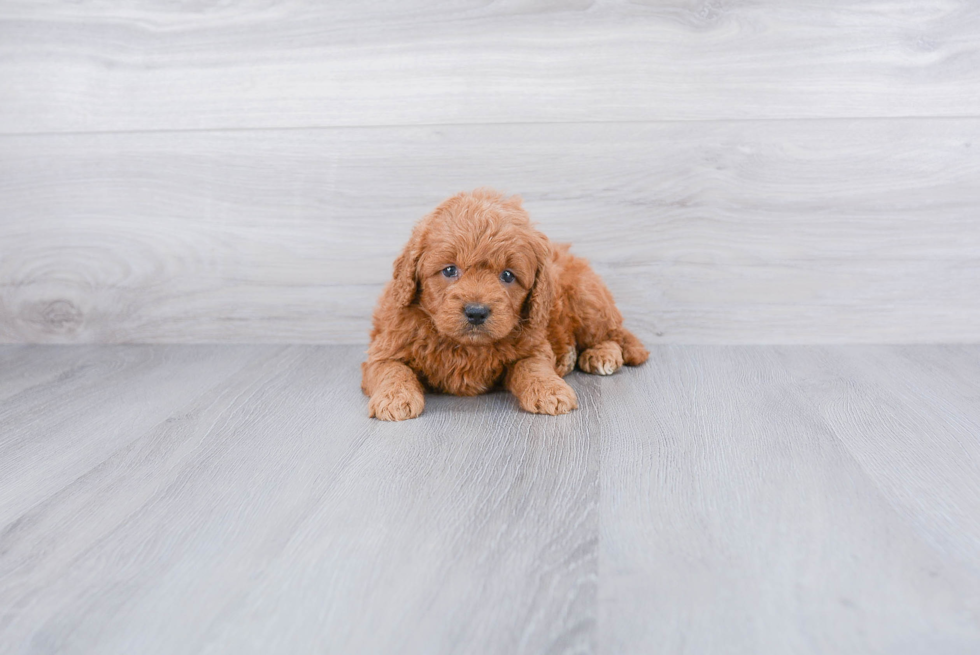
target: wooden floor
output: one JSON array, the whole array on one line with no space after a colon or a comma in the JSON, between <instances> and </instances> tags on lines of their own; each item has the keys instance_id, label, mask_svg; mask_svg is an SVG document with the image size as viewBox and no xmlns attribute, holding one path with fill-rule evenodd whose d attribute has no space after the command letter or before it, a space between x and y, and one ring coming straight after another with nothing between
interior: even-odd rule
<instances>
[{"instance_id":1,"label":"wooden floor","mask_svg":"<svg viewBox=\"0 0 980 655\"><path fill-rule=\"evenodd\" d=\"M5 346L0 358L0 653L980 653L980 346L741 347L657 346L648 365L603 379L572 374L582 409L561 418L523 414L504 392L471 399L432 396L421 419L395 425L369 420L359 387L360 348L303 346Z\"/></svg>"}]
</instances>

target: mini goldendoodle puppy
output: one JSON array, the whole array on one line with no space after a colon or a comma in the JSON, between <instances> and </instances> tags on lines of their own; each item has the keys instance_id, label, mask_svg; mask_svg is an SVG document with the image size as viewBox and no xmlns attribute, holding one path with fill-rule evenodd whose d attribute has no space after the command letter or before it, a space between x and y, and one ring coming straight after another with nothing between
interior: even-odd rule
<instances>
[{"instance_id":1,"label":"mini goldendoodle puppy","mask_svg":"<svg viewBox=\"0 0 980 655\"><path fill-rule=\"evenodd\" d=\"M503 383L517 398L523 410L554 415L577 409L576 394L562 378L577 365L587 373L610 375L624 364L640 365L649 357L640 341L622 326L623 319L605 285L584 260L568 253L569 245L557 245L533 228L519 199L483 189L449 198L417 224L407 245L394 263L393 279L386 285L375 311L367 361L362 364L362 390L370 396L369 415L386 421L415 418L423 412L425 388L466 396L479 394Z\"/></svg>"}]
</instances>

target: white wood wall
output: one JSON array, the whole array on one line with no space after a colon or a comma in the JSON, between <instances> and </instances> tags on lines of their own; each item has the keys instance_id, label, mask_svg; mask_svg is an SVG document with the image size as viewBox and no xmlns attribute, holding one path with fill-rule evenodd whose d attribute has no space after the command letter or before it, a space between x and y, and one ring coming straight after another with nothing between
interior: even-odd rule
<instances>
[{"instance_id":1,"label":"white wood wall","mask_svg":"<svg viewBox=\"0 0 980 655\"><path fill-rule=\"evenodd\" d=\"M543 230L593 261L619 301L629 324L649 342L865 342L980 341L980 9L974 0L596 2L285 2L79 3L25 1L0 3L0 342L366 342L370 311L412 223L447 195L485 184L520 195Z\"/></svg>"}]
</instances>

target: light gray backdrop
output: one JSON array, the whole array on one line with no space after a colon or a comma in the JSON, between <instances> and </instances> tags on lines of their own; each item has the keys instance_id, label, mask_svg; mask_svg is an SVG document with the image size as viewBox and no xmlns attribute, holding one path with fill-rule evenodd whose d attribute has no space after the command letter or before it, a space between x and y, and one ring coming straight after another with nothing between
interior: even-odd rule
<instances>
[{"instance_id":1,"label":"light gray backdrop","mask_svg":"<svg viewBox=\"0 0 980 655\"><path fill-rule=\"evenodd\" d=\"M240 2L126 3L2 2L0 13L0 342L246 342L365 343L374 301L413 222L449 194L485 184L520 195L542 230L591 260L615 293L630 326L648 342L877 342L980 341L980 12L972 0L849 2L411 2L388 3Z\"/></svg>"}]
</instances>

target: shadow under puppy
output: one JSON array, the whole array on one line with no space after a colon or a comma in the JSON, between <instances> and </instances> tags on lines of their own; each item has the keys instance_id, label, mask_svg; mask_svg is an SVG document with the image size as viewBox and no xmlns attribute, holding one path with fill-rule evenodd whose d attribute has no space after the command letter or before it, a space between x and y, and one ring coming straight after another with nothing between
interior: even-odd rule
<instances>
[{"instance_id":1,"label":"shadow under puppy","mask_svg":"<svg viewBox=\"0 0 980 655\"><path fill-rule=\"evenodd\" d=\"M517 398L523 410L554 415L577 409L576 394L562 378L577 366L587 373L609 375L625 365L640 365L649 357L640 341L622 326L623 320L608 289L584 260L568 253L568 245L553 244L532 226L519 197L506 198L491 190L483 189L449 198L417 224L407 245L394 263L393 279L386 285L375 311L367 361L362 364L362 390L370 396L369 415L384 420L402 420L417 417L424 409L424 387L463 396L481 394L502 382Z\"/></svg>"}]
</instances>

